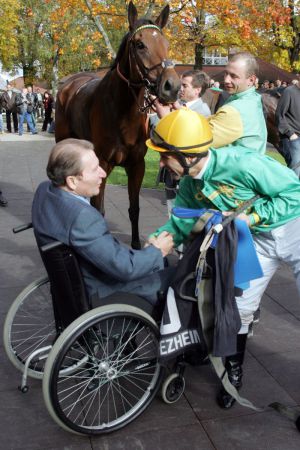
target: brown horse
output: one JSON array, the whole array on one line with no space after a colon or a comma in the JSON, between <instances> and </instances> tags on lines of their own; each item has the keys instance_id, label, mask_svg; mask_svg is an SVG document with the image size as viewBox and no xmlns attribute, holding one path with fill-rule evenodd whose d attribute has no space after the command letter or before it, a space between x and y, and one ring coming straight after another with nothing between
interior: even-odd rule
<instances>
[{"instance_id":1,"label":"brown horse","mask_svg":"<svg viewBox=\"0 0 300 450\"><path fill-rule=\"evenodd\" d=\"M261 93L262 101L267 128L268 134L267 140L279 151L279 142L280 140L278 128L275 123L275 114L278 103L280 96L276 91L269 90L271 91Z\"/></svg>"},{"instance_id":2,"label":"brown horse","mask_svg":"<svg viewBox=\"0 0 300 450\"><path fill-rule=\"evenodd\" d=\"M135 6L130 2L128 10L129 31L124 37L112 66L102 79L100 74L80 73L68 78L60 88L57 95L56 110L56 127L55 136L57 142L70 137L89 140L93 143L101 166L109 175L115 165L124 166L128 177L129 215L132 226L132 240L131 244L133 248L140 248L138 225L139 211L139 193L145 170L144 156L147 150L145 145L146 135L145 123L146 117L146 107L151 104L150 95L155 94L163 103L174 102L177 98L177 94L180 88L180 80L175 71L173 63L167 59L168 43L161 31L168 21L169 7L165 7L157 19L153 22L147 19L139 19ZM104 213L104 206L103 199L105 184L104 182L99 196L95 198L93 204Z\"/></svg>"}]
</instances>

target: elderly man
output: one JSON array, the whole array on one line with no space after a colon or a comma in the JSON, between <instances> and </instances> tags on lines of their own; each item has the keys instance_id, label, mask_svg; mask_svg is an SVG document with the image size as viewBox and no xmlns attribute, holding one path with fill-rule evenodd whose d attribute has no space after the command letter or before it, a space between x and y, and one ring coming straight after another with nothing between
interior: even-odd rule
<instances>
[{"instance_id":1,"label":"elderly man","mask_svg":"<svg viewBox=\"0 0 300 450\"><path fill-rule=\"evenodd\" d=\"M167 288L169 278L173 272L173 268L164 269L164 257L172 250L173 244L172 236L168 233L164 233L158 238L150 239L148 246L142 250L135 251L122 244L110 234L106 222L101 213L91 206L89 201L92 196L98 195L102 181L106 177L106 173L99 165L99 161L95 154L93 144L85 140L67 139L55 145L50 155L47 168L47 174L50 181L46 181L40 184L35 194L32 207L32 221L38 246L44 245L54 240L58 240L72 247L77 253L85 284L89 297L97 295L100 299L116 292L127 292L137 294L147 299L150 303L155 304L157 300L157 292Z\"/></svg>"},{"instance_id":2,"label":"elderly man","mask_svg":"<svg viewBox=\"0 0 300 450\"><path fill-rule=\"evenodd\" d=\"M178 178L182 178L174 206L198 209L202 208L216 209L227 215L248 200L260 196L247 211L239 216L250 228L263 273L262 277L252 281L241 297L236 298L242 324L237 340L237 353L227 357L225 365L231 382L237 388L241 387L242 377L242 367L248 330L266 287L282 261L286 262L293 271L299 292L300 288L300 182L291 170L272 159L244 145L226 146L221 151L211 148L213 136L206 119L192 111L181 109L166 116L160 121L147 144L150 149L160 152L160 165L167 168ZM169 221L157 231L157 237L162 231L173 234L175 245L181 244L189 235L197 219L181 219L172 215ZM218 402L222 408L230 408L235 401L223 388L218 395Z\"/></svg>"}]
</instances>

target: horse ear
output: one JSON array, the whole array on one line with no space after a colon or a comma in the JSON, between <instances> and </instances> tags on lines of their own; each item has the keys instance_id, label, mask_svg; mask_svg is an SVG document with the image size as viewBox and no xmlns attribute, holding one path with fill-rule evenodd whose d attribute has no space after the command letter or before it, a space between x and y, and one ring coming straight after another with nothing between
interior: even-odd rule
<instances>
[{"instance_id":1,"label":"horse ear","mask_svg":"<svg viewBox=\"0 0 300 450\"><path fill-rule=\"evenodd\" d=\"M168 21L170 10L169 5L168 5L164 7L164 8L161 12L157 19L155 20L155 24L159 26L162 30L164 28Z\"/></svg>"},{"instance_id":2,"label":"horse ear","mask_svg":"<svg viewBox=\"0 0 300 450\"><path fill-rule=\"evenodd\" d=\"M135 25L137 21L138 15L138 14L137 10L132 1L130 1L128 8L128 14L129 30L132 31L135 29Z\"/></svg>"}]
</instances>

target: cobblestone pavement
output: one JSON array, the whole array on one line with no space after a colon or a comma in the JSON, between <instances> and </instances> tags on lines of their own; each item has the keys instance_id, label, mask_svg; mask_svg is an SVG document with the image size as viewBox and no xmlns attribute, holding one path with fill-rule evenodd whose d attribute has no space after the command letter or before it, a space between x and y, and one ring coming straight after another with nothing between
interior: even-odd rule
<instances>
[{"instance_id":1,"label":"cobblestone pavement","mask_svg":"<svg viewBox=\"0 0 300 450\"><path fill-rule=\"evenodd\" d=\"M127 427L110 435L90 438L73 435L59 428L49 415L44 404L40 381L31 380L28 394L22 394L16 389L20 382L20 375L7 359L1 341L0 389L1 395L0 430L2 435L0 448L4 450L44 450L48 449L83 450L115 450L119 449L134 450L172 450L214 449L221 450L300 450L300 436L292 422L282 417L270 409L258 413L236 405L229 411L220 410L216 404L215 397L219 383L210 366L188 367L185 373L186 383L185 393L179 402L171 406L164 404L158 396L143 415ZM54 141L51 135L45 133L34 136L24 135L21 140L17 135L0 135L0 186L8 201L8 206L0 209L0 317L2 327L6 312L17 294L31 281L44 273L31 230L15 235L11 231L13 227L30 221L30 211L33 194L39 182L45 179L45 170L47 158ZM246 357L243 395L258 405L266 405L273 401L279 401L293 408L300 408L300 304L292 274L283 266L276 274L263 299L260 323L254 327L254 336L250 339ZM127 216L128 202L125 187L108 186L106 194L106 210L110 228L120 236L125 242L129 241L129 221ZM163 192L149 189L141 191L141 216L140 225L143 238L166 220L166 207L162 204Z\"/></svg>"}]
</instances>

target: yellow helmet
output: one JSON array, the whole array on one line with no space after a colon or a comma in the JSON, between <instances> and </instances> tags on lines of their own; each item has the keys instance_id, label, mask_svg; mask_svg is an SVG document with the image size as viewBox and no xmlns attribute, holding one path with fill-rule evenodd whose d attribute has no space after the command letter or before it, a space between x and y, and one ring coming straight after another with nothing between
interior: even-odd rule
<instances>
[{"instance_id":1,"label":"yellow helmet","mask_svg":"<svg viewBox=\"0 0 300 450\"><path fill-rule=\"evenodd\" d=\"M211 130L208 122L206 118L194 111L184 108L172 112L161 119L158 123L155 129L151 129L150 138L146 142L147 147L154 151L163 152L170 152L187 154L189 155L203 153L207 151L213 139Z\"/></svg>"}]
</instances>

